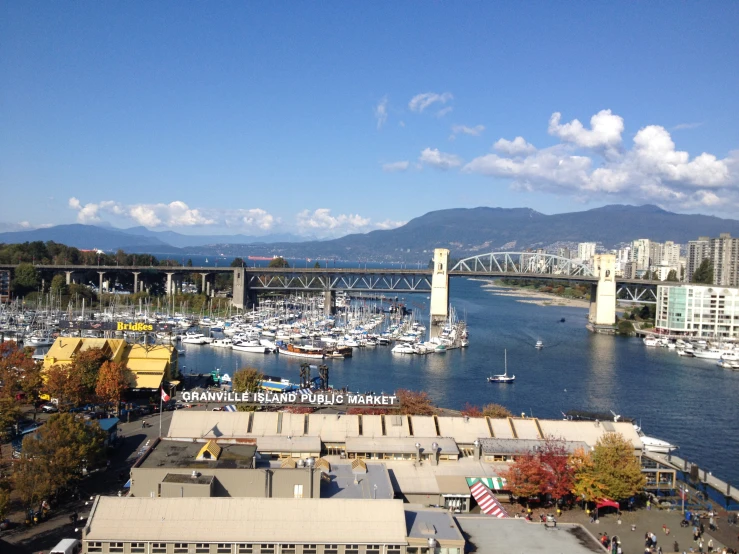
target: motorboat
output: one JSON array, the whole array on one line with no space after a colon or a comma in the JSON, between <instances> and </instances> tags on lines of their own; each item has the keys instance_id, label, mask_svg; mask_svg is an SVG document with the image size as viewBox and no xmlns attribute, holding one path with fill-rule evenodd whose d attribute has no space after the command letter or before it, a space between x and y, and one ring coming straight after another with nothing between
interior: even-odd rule
<instances>
[{"instance_id":1,"label":"motorboat","mask_svg":"<svg viewBox=\"0 0 739 554\"><path fill-rule=\"evenodd\" d=\"M650 337L644 337L643 340L644 345L648 347L654 347L658 346L658 341L656 338Z\"/></svg>"},{"instance_id":2,"label":"motorboat","mask_svg":"<svg viewBox=\"0 0 739 554\"><path fill-rule=\"evenodd\" d=\"M506 384L515 382L515 375L508 376L507 371L507 352L508 351L504 350L504 374L491 375L487 378L488 382L495 383L501 383Z\"/></svg>"},{"instance_id":3,"label":"motorboat","mask_svg":"<svg viewBox=\"0 0 739 554\"><path fill-rule=\"evenodd\" d=\"M203 334L189 333L180 341L184 344L194 344L201 345L206 344L209 342Z\"/></svg>"},{"instance_id":4,"label":"motorboat","mask_svg":"<svg viewBox=\"0 0 739 554\"><path fill-rule=\"evenodd\" d=\"M692 348L678 348L676 351L679 356L692 357L696 357Z\"/></svg>"},{"instance_id":5,"label":"motorboat","mask_svg":"<svg viewBox=\"0 0 739 554\"><path fill-rule=\"evenodd\" d=\"M643 450L647 452L668 453L678 448L677 446L666 441L645 435L637 424L633 423L633 425L643 444Z\"/></svg>"},{"instance_id":6,"label":"motorboat","mask_svg":"<svg viewBox=\"0 0 739 554\"><path fill-rule=\"evenodd\" d=\"M324 359L324 353L322 349L314 346L296 345L290 343L286 345L280 345L279 352L282 355L305 358L318 359Z\"/></svg>"},{"instance_id":7,"label":"motorboat","mask_svg":"<svg viewBox=\"0 0 739 554\"><path fill-rule=\"evenodd\" d=\"M543 349L544 347L543 343L541 340L537 340L535 344L535 348L538 349Z\"/></svg>"},{"instance_id":8,"label":"motorboat","mask_svg":"<svg viewBox=\"0 0 739 554\"><path fill-rule=\"evenodd\" d=\"M250 353L266 354L271 352L270 349L262 345L256 340L252 340L250 341L237 341L232 344L232 350Z\"/></svg>"},{"instance_id":9,"label":"motorboat","mask_svg":"<svg viewBox=\"0 0 739 554\"><path fill-rule=\"evenodd\" d=\"M273 342L267 339L259 339L259 344L267 348L272 352L276 352L278 348L277 349L277 345Z\"/></svg>"},{"instance_id":10,"label":"motorboat","mask_svg":"<svg viewBox=\"0 0 739 554\"><path fill-rule=\"evenodd\" d=\"M415 349L411 344L405 343L396 344L391 350L391 353L396 354L415 354Z\"/></svg>"},{"instance_id":11,"label":"motorboat","mask_svg":"<svg viewBox=\"0 0 739 554\"><path fill-rule=\"evenodd\" d=\"M232 348L233 344L233 343L232 339L228 338L223 338L225 339L214 339L212 343L210 343L212 347L223 348Z\"/></svg>"},{"instance_id":12,"label":"motorboat","mask_svg":"<svg viewBox=\"0 0 739 554\"><path fill-rule=\"evenodd\" d=\"M718 363L718 366L726 369L739 370L739 361L735 360L725 359L727 358L721 358Z\"/></svg>"}]
</instances>

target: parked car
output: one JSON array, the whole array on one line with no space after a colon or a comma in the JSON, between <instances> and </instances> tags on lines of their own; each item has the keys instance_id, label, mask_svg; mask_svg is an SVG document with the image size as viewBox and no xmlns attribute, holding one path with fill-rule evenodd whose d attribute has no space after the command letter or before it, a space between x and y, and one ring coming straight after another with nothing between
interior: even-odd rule
<instances>
[{"instance_id":1,"label":"parked car","mask_svg":"<svg viewBox=\"0 0 739 554\"><path fill-rule=\"evenodd\" d=\"M58 408L54 404L48 403L43 405L42 404L41 411L45 413L54 413L58 412Z\"/></svg>"}]
</instances>

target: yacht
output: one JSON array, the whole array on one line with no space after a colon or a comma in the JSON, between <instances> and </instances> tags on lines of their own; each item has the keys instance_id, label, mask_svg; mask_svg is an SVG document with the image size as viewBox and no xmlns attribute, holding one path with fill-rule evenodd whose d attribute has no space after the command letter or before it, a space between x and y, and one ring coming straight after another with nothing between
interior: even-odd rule
<instances>
[{"instance_id":1,"label":"yacht","mask_svg":"<svg viewBox=\"0 0 739 554\"><path fill-rule=\"evenodd\" d=\"M214 339L212 343L210 343L212 347L223 348L232 348L233 344L232 340L228 338L223 338L225 339Z\"/></svg>"},{"instance_id":2,"label":"yacht","mask_svg":"<svg viewBox=\"0 0 739 554\"><path fill-rule=\"evenodd\" d=\"M658 340L652 337L644 337L643 339L643 343L648 347L654 347L658 346Z\"/></svg>"},{"instance_id":3,"label":"yacht","mask_svg":"<svg viewBox=\"0 0 739 554\"><path fill-rule=\"evenodd\" d=\"M279 346L279 353L282 355L305 358L320 359L324 359L324 353L322 349L317 347L300 345L295 345L291 343Z\"/></svg>"},{"instance_id":4,"label":"yacht","mask_svg":"<svg viewBox=\"0 0 739 554\"><path fill-rule=\"evenodd\" d=\"M542 341L541 340L537 340L535 346L536 349L542 349L544 346Z\"/></svg>"},{"instance_id":5,"label":"yacht","mask_svg":"<svg viewBox=\"0 0 739 554\"><path fill-rule=\"evenodd\" d=\"M678 448L677 446L663 440L644 435L640 427L634 423L633 425L641 439L644 451L649 452L664 453L668 453Z\"/></svg>"},{"instance_id":6,"label":"yacht","mask_svg":"<svg viewBox=\"0 0 739 554\"><path fill-rule=\"evenodd\" d=\"M488 382L495 383L501 383L506 384L515 382L515 375L508 376L507 371L507 352L508 351L504 350L504 374L491 375L487 378Z\"/></svg>"},{"instance_id":7,"label":"yacht","mask_svg":"<svg viewBox=\"0 0 739 554\"><path fill-rule=\"evenodd\" d=\"M187 333L187 335L180 341L184 344L195 344L200 345L205 344L209 342L203 334L197 333Z\"/></svg>"},{"instance_id":8,"label":"yacht","mask_svg":"<svg viewBox=\"0 0 739 554\"><path fill-rule=\"evenodd\" d=\"M272 352L269 348L262 345L256 340L252 340L250 341L237 341L232 344L232 350L238 351L252 353L266 354Z\"/></svg>"},{"instance_id":9,"label":"yacht","mask_svg":"<svg viewBox=\"0 0 739 554\"><path fill-rule=\"evenodd\" d=\"M396 354L415 354L415 349L411 344L405 343L398 343L391 349L391 353Z\"/></svg>"}]
</instances>

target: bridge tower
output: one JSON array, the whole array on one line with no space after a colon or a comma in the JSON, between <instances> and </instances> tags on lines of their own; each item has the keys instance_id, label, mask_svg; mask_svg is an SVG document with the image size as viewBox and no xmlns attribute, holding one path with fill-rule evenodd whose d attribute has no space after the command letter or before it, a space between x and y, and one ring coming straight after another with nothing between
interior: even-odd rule
<instances>
[{"instance_id":1,"label":"bridge tower","mask_svg":"<svg viewBox=\"0 0 739 554\"><path fill-rule=\"evenodd\" d=\"M610 254L594 255L594 275L598 277L598 283L591 286L591 301L589 315L589 323L593 326L611 326L615 324L616 306L615 256Z\"/></svg>"},{"instance_id":2,"label":"bridge tower","mask_svg":"<svg viewBox=\"0 0 739 554\"><path fill-rule=\"evenodd\" d=\"M257 305L258 303L256 291L249 289L248 276L244 267L238 267L233 269L232 302L232 306L245 310ZM204 276L204 281L206 280Z\"/></svg>"},{"instance_id":3,"label":"bridge tower","mask_svg":"<svg viewBox=\"0 0 739 554\"><path fill-rule=\"evenodd\" d=\"M433 338L438 336L445 323L448 318L449 312L449 285L448 264L450 251L448 249L438 248L434 250L432 283L430 301L430 322L429 337Z\"/></svg>"}]
</instances>

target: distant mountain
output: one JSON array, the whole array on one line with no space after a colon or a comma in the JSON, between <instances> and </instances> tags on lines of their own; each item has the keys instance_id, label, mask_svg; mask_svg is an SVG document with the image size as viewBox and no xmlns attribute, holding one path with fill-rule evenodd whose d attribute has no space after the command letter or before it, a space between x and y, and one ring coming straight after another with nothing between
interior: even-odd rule
<instances>
[{"instance_id":1,"label":"distant mountain","mask_svg":"<svg viewBox=\"0 0 739 554\"><path fill-rule=\"evenodd\" d=\"M129 234L138 236L155 237L168 244L178 247L182 247L199 246L221 244L253 244L283 242L287 243L311 240L315 240L315 237L303 237L296 235L287 233L258 236L252 236L240 234L228 235L187 235L171 231L153 231L141 226L125 229L121 230Z\"/></svg>"},{"instance_id":2,"label":"distant mountain","mask_svg":"<svg viewBox=\"0 0 739 554\"><path fill-rule=\"evenodd\" d=\"M648 238L660 242L668 240L684 243L702 236L716 236L724 231L739 237L739 221L701 215L676 214L654 206L610 205L586 211L547 215L525 208L510 209L482 207L467 209L451 209L435 211L413 219L403 226L392 230L379 230L364 234L355 234L332 240L296 244L280 243L268 245L220 245L215 249L187 248L186 252L194 254L211 254L217 252L236 256L259 255L276 255L299 258L332 258L383 261L423 261L428 259L435 247L447 247L456 258L487 252L504 250L517 251L550 245L556 242L598 242L609 248L639 238Z\"/></svg>"},{"instance_id":3,"label":"distant mountain","mask_svg":"<svg viewBox=\"0 0 739 554\"><path fill-rule=\"evenodd\" d=\"M174 252L178 250L155 237L135 236L115 228L78 224L70 224L32 230L0 233L0 243L19 243L37 241L51 241L83 249L117 250L122 249L128 252L144 251L149 252Z\"/></svg>"}]
</instances>

